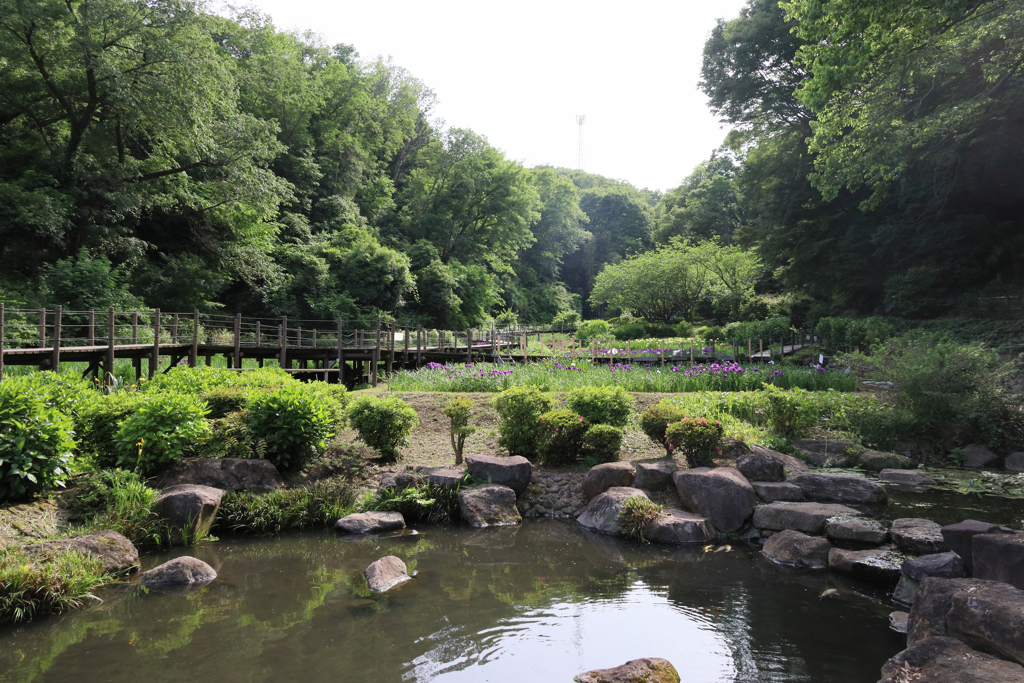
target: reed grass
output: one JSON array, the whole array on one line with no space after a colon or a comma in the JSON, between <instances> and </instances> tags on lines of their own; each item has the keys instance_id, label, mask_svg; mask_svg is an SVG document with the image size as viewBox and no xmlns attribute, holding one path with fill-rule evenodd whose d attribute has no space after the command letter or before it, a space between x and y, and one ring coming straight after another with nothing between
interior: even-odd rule
<instances>
[{"instance_id":1,"label":"reed grass","mask_svg":"<svg viewBox=\"0 0 1024 683\"><path fill-rule=\"evenodd\" d=\"M101 560L70 550L62 551L45 561L29 557L21 548L2 548L0 552L0 623L20 623L45 614L54 614L81 607L89 601L99 601L93 593L97 587L112 580L111 576L104 572Z\"/></svg>"}]
</instances>

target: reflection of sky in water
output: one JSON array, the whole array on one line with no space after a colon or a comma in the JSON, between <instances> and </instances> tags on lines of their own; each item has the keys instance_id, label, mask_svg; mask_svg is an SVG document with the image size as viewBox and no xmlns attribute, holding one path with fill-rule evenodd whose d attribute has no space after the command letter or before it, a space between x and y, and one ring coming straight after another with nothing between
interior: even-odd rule
<instances>
[{"instance_id":1,"label":"reflection of sky in water","mask_svg":"<svg viewBox=\"0 0 1024 683\"><path fill-rule=\"evenodd\" d=\"M654 592L637 581L617 599L555 604L544 609L529 611L516 618L502 620L498 626L475 633L466 633L455 627L440 630L428 637L436 646L407 664L403 679L417 683L506 682L570 680L581 671L617 666L629 660L647 656L663 657L674 663L688 683L707 683L735 680L736 673L731 650L719 630L701 610L673 604L661 593Z\"/></svg>"}]
</instances>

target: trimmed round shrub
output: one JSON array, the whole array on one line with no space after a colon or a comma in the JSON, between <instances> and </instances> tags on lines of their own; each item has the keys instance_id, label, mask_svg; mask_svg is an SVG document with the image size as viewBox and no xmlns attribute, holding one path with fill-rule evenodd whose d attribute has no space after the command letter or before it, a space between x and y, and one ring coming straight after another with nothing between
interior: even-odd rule
<instances>
[{"instance_id":1,"label":"trimmed round shrub","mask_svg":"<svg viewBox=\"0 0 1024 683\"><path fill-rule=\"evenodd\" d=\"M649 407L640 414L639 418L640 428L651 440L665 448L667 453L672 455L666 441L665 430L670 423L678 421L686 417L685 413L680 409L665 403L660 403Z\"/></svg>"},{"instance_id":2,"label":"trimmed round shrub","mask_svg":"<svg viewBox=\"0 0 1024 683\"><path fill-rule=\"evenodd\" d=\"M602 340L610 338L611 334L611 326L606 320L591 320L583 323L578 329L575 334L576 340L583 344L589 344L592 339Z\"/></svg>"},{"instance_id":3,"label":"trimmed round shrub","mask_svg":"<svg viewBox=\"0 0 1024 683\"><path fill-rule=\"evenodd\" d=\"M670 453L678 452L686 457L691 467L714 467L713 458L719 454L719 444L724 431L720 422L697 418L685 417L681 420L669 424L666 429L665 436L667 447Z\"/></svg>"},{"instance_id":4,"label":"trimmed round shrub","mask_svg":"<svg viewBox=\"0 0 1024 683\"><path fill-rule=\"evenodd\" d=\"M589 422L583 417L570 410L561 409L547 412L540 416L540 429L538 449L542 462L551 465L575 463L580 453L585 435L590 426Z\"/></svg>"},{"instance_id":5,"label":"trimmed round shrub","mask_svg":"<svg viewBox=\"0 0 1024 683\"><path fill-rule=\"evenodd\" d=\"M162 394L148 398L123 422L114 438L117 448L119 466L137 470L146 475L154 474L164 465L182 457L205 437L209 430L209 424L205 418L208 411L207 406L193 396L182 394Z\"/></svg>"},{"instance_id":6,"label":"trimmed round shrub","mask_svg":"<svg viewBox=\"0 0 1024 683\"><path fill-rule=\"evenodd\" d=\"M587 463L597 464L611 462L619 460L623 437L623 430L615 426L603 424L593 424L587 430L583 438L581 452Z\"/></svg>"},{"instance_id":7,"label":"trimmed round shrub","mask_svg":"<svg viewBox=\"0 0 1024 683\"><path fill-rule=\"evenodd\" d=\"M615 339L620 341L635 340L647 338L647 333L644 324L639 322L632 322L616 327L612 333Z\"/></svg>"},{"instance_id":8,"label":"trimmed round shrub","mask_svg":"<svg viewBox=\"0 0 1024 683\"><path fill-rule=\"evenodd\" d=\"M634 400L621 386L608 386L604 387L586 386L574 390L568 394L567 403L569 408L585 418L591 423L625 427L630 416Z\"/></svg>"},{"instance_id":9,"label":"trimmed round shrub","mask_svg":"<svg viewBox=\"0 0 1024 683\"><path fill-rule=\"evenodd\" d=\"M6 382L0 383L0 501L23 498L64 484L75 445L71 420L33 391L26 391Z\"/></svg>"},{"instance_id":10,"label":"trimmed round shrub","mask_svg":"<svg viewBox=\"0 0 1024 683\"><path fill-rule=\"evenodd\" d=\"M516 386L503 391L494 398L492 403L500 419L498 444L513 455L518 455L532 459L537 456L540 427L539 417L554 407L554 400L550 395L533 386Z\"/></svg>"},{"instance_id":11,"label":"trimmed round shrub","mask_svg":"<svg viewBox=\"0 0 1024 683\"><path fill-rule=\"evenodd\" d=\"M356 399L348 409L348 418L351 425L357 432L360 439L368 446L376 450L384 459L396 460L400 457L399 448L408 444L408 437L413 429L420 424L414 409L397 397L382 397L363 396Z\"/></svg>"},{"instance_id":12,"label":"trimmed round shrub","mask_svg":"<svg viewBox=\"0 0 1024 683\"><path fill-rule=\"evenodd\" d=\"M267 393L251 393L248 406L248 423L250 435L257 455L272 462L279 469L300 469L323 451L326 439L332 434L332 419L328 411L304 391L301 383L283 385Z\"/></svg>"},{"instance_id":13,"label":"trimmed round shrub","mask_svg":"<svg viewBox=\"0 0 1024 683\"><path fill-rule=\"evenodd\" d=\"M149 400L144 394L122 391L107 395L101 396L81 411L75 419L76 433L79 439L79 452L93 455L97 466L101 468L114 468L118 466L121 452L116 437L123 423Z\"/></svg>"}]
</instances>

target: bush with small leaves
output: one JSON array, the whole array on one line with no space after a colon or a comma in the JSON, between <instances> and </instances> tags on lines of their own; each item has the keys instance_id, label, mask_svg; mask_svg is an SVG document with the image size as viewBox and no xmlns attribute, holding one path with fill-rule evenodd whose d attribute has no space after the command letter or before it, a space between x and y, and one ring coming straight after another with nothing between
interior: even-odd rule
<instances>
[{"instance_id":1,"label":"bush with small leaves","mask_svg":"<svg viewBox=\"0 0 1024 683\"><path fill-rule=\"evenodd\" d=\"M791 390L780 389L770 384L765 384L764 391L767 402L766 411L769 429L780 436L788 438L804 437L817 422L818 416L818 411L813 398L806 390L795 388Z\"/></svg>"},{"instance_id":2,"label":"bush with small leaves","mask_svg":"<svg viewBox=\"0 0 1024 683\"><path fill-rule=\"evenodd\" d=\"M450 418L450 438L455 456L455 465L463 464L463 452L466 439L478 429L469 424L473 402L466 397L459 397L451 400L443 409L443 413Z\"/></svg>"},{"instance_id":3,"label":"bush with small leaves","mask_svg":"<svg viewBox=\"0 0 1024 683\"><path fill-rule=\"evenodd\" d=\"M82 410L75 419L76 434L79 439L79 453L94 456L95 464L101 468L117 468L121 452L116 437L123 423L144 405L148 400L146 396L136 392L120 391L115 393L101 396Z\"/></svg>"},{"instance_id":4,"label":"bush with small leaves","mask_svg":"<svg viewBox=\"0 0 1024 683\"><path fill-rule=\"evenodd\" d=\"M250 394L248 413L249 432L257 454L266 459L282 470L300 469L323 451L326 439L332 435L332 420L329 411L307 393L300 383L283 385L267 393L254 392Z\"/></svg>"},{"instance_id":5,"label":"bush with small leaves","mask_svg":"<svg viewBox=\"0 0 1024 683\"><path fill-rule=\"evenodd\" d=\"M568 407L588 420L591 424L602 424L617 427L625 427L629 419L634 400L621 386L584 386L570 392L567 398Z\"/></svg>"},{"instance_id":6,"label":"bush with small leaves","mask_svg":"<svg viewBox=\"0 0 1024 683\"><path fill-rule=\"evenodd\" d=\"M0 384L0 501L23 498L64 484L75 445L71 420L33 391L26 391L6 381Z\"/></svg>"},{"instance_id":7,"label":"bush with small leaves","mask_svg":"<svg viewBox=\"0 0 1024 683\"><path fill-rule=\"evenodd\" d=\"M663 507L642 496L632 496L625 500L618 516L617 523L619 530L628 538L636 539L643 543L648 543L645 536L647 528L662 513Z\"/></svg>"},{"instance_id":8,"label":"bush with small leaves","mask_svg":"<svg viewBox=\"0 0 1024 683\"><path fill-rule=\"evenodd\" d=\"M590 425L586 419L570 410L552 410L539 417L540 427L538 450L542 462L549 465L572 464L577 460L583 445L584 437Z\"/></svg>"},{"instance_id":9,"label":"bush with small leaves","mask_svg":"<svg viewBox=\"0 0 1024 683\"><path fill-rule=\"evenodd\" d=\"M217 419L225 417L227 414L237 412L246 406L248 395L244 389L236 387L219 387L206 392L202 397L209 408L209 419Z\"/></svg>"},{"instance_id":10,"label":"bush with small leaves","mask_svg":"<svg viewBox=\"0 0 1024 683\"><path fill-rule=\"evenodd\" d=\"M667 454L671 455L665 436L665 430L670 423L678 421L686 417L686 413L680 409L664 402L649 407L640 414L639 419L641 430L653 441L666 449Z\"/></svg>"},{"instance_id":11,"label":"bush with small leaves","mask_svg":"<svg viewBox=\"0 0 1024 683\"><path fill-rule=\"evenodd\" d=\"M130 416L122 423L114 438L117 445L118 465L130 469L135 469L146 475L151 475L170 462L184 457L187 452L198 444L209 431L209 424L205 418L208 411L207 406L193 396L181 394L161 394L149 398Z\"/></svg>"},{"instance_id":12,"label":"bush with small leaves","mask_svg":"<svg viewBox=\"0 0 1024 683\"><path fill-rule=\"evenodd\" d=\"M500 419L498 444L511 454L531 458L536 458L540 427L539 418L554 406L554 400L550 395L533 386L515 386L504 391L492 400Z\"/></svg>"},{"instance_id":13,"label":"bush with small leaves","mask_svg":"<svg viewBox=\"0 0 1024 683\"><path fill-rule=\"evenodd\" d=\"M670 453L681 453L686 457L691 467L714 467L713 458L719 454L719 443L723 434L723 427L719 421L685 417L680 420L669 424L666 428L665 439Z\"/></svg>"},{"instance_id":14,"label":"bush with small leaves","mask_svg":"<svg viewBox=\"0 0 1024 683\"><path fill-rule=\"evenodd\" d=\"M348 408L348 421L364 443L377 451L386 460L396 460L400 457L399 448L407 444L412 429L419 425L419 420L414 409L397 397L381 397L363 396L356 399Z\"/></svg>"},{"instance_id":15,"label":"bush with small leaves","mask_svg":"<svg viewBox=\"0 0 1024 683\"><path fill-rule=\"evenodd\" d=\"M623 430L615 426L604 424L592 424L584 435L581 449L581 453L586 463L591 466L598 464L619 460L623 437Z\"/></svg>"}]
</instances>

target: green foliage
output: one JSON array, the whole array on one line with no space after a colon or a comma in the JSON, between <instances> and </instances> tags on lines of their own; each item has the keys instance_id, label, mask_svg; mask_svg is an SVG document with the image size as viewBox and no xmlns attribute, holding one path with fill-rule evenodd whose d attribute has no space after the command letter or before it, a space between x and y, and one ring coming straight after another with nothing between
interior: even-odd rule
<instances>
[{"instance_id":1,"label":"green foliage","mask_svg":"<svg viewBox=\"0 0 1024 683\"><path fill-rule=\"evenodd\" d=\"M665 432L666 447L670 453L676 452L681 453L686 457L691 467L714 467L714 457L720 453L719 444L724 432L721 422L698 418L685 417L680 420L669 424Z\"/></svg>"},{"instance_id":2,"label":"green foliage","mask_svg":"<svg viewBox=\"0 0 1024 683\"><path fill-rule=\"evenodd\" d=\"M611 337L611 326L606 320L590 320L581 324L578 328L575 334L575 339L585 345L590 343L593 340L605 340Z\"/></svg>"},{"instance_id":3,"label":"green foliage","mask_svg":"<svg viewBox=\"0 0 1024 683\"><path fill-rule=\"evenodd\" d=\"M817 411L812 401L807 399L807 392L801 389L783 390L771 385L766 385L763 390L767 400L766 413L768 426L774 433L787 438L798 438L806 435L817 420Z\"/></svg>"},{"instance_id":4,"label":"green foliage","mask_svg":"<svg viewBox=\"0 0 1024 683\"><path fill-rule=\"evenodd\" d=\"M68 513L68 521L72 524L84 524L116 505L119 498L123 496L124 492L144 485L137 472L118 469L100 469L75 480L75 484L72 494L66 497Z\"/></svg>"},{"instance_id":5,"label":"green foliage","mask_svg":"<svg viewBox=\"0 0 1024 683\"><path fill-rule=\"evenodd\" d=\"M33 391L26 391L14 383L6 380L0 384L0 501L23 498L64 485L75 445L71 420L46 402Z\"/></svg>"},{"instance_id":6,"label":"green foliage","mask_svg":"<svg viewBox=\"0 0 1024 683\"><path fill-rule=\"evenodd\" d=\"M118 464L122 453L116 438L123 422L133 415L149 400L146 396L136 392L121 391L101 396L81 411L75 422L80 444L80 452L93 455L97 466L104 468L115 468Z\"/></svg>"},{"instance_id":7,"label":"green foliage","mask_svg":"<svg viewBox=\"0 0 1024 683\"><path fill-rule=\"evenodd\" d=\"M307 487L283 489L266 493L242 492L229 492L223 497L215 524L218 532L253 534L273 534L285 531L327 527L353 511L354 497L351 487L345 482L338 480L316 482Z\"/></svg>"},{"instance_id":8,"label":"green foliage","mask_svg":"<svg viewBox=\"0 0 1024 683\"><path fill-rule=\"evenodd\" d=\"M653 522L662 514L663 506L657 504L645 497L633 496L625 500L617 518L617 526L624 536L648 544L645 534L648 527Z\"/></svg>"},{"instance_id":9,"label":"green foliage","mask_svg":"<svg viewBox=\"0 0 1024 683\"><path fill-rule=\"evenodd\" d=\"M790 319L782 315L777 315L764 320L733 323L726 325L720 337L727 340L740 342L744 344L750 339L753 347L757 348L759 341L763 340L765 347L772 343L777 343L781 340L790 338L792 330Z\"/></svg>"},{"instance_id":10,"label":"green foliage","mask_svg":"<svg viewBox=\"0 0 1024 683\"><path fill-rule=\"evenodd\" d=\"M645 409L639 416L639 424L641 429L652 441L666 449L667 454L671 456L671 449L666 438L666 430L669 424L683 419L687 415L682 410L668 403L662 401Z\"/></svg>"},{"instance_id":11,"label":"green foliage","mask_svg":"<svg viewBox=\"0 0 1024 683\"><path fill-rule=\"evenodd\" d=\"M222 418L210 420L210 430L195 448L196 457L215 458L258 458L265 459L268 447L266 442L253 438L248 410L229 413Z\"/></svg>"},{"instance_id":12,"label":"green foliage","mask_svg":"<svg viewBox=\"0 0 1024 683\"><path fill-rule=\"evenodd\" d=\"M282 386L272 391L250 395L248 411L248 424L251 437L263 456L280 469L285 470L302 468L322 451L326 440L332 434L332 423L329 411L305 392L297 383Z\"/></svg>"},{"instance_id":13,"label":"green foliage","mask_svg":"<svg viewBox=\"0 0 1024 683\"><path fill-rule=\"evenodd\" d=\"M399 448L408 444L408 438L414 428L419 425L419 420L414 409L399 398L391 396L385 397L361 396L352 403L348 411L348 418L351 425L363 442L375 450L386 460L397 460L400 456Z\"/></svg>"},{"instance_id":14,"label":"green foliage","mask_svg":"<svg viewBox=\"0 0 1024 683\"><path fill-rule=\"evenodd\" d=\"M591 424L585 432L580 450L585 462L590 466L602 463L619 461L624 432L621 428L607 424Z\"/></svg>"},{"instance_id":15,"label":"green foliage","mask_svg":"<svg viewBox=\"0 0 1024 683\"><path fill-rule=\"evenodd\" d=\"M455 457L455 465L463 464L463 451L466 439L478 429L468 423L471 415L472 403L468 398L452 398L441 411L450 419L450 438Z\"/></svg>"},{"instance_id":16,"label":"green foliage","mask_svg":"<svg viewBox=\"0 0 1024 683\"><path fill-rule=\"evenodd\" d=\"M245 407L248 397L245 390L237 387L218 387L203 394L202 399L209 409L208 417L212 420L222 418L231 413L237 412Z\"/></svg>"},{"instance_id":17,"label":"green foliage","mask_svg":"<svg viewBox=\"0 0 1024 683\"><path fill-rule=\"evenodd\" d=\"M571 464L576 461L583 447L585 436L591 425L585 418L570 410L554 410L545 413L539 417L538 453L543 463L550 465Z\"/></svg>"},{"instance_id":18,"label":"green foliage","mask_svg":"<svg viewBox=\"0 0 1024 683\"><path fill-rule=\"evenodd\" d=\"M533 459L537 454L538 441L540 437L539 420L542 414L550 410L554 404L554 400L535 386L515 386L504 391L494 398L492 403L500 419L498 444L512 455L519 455Z\"/></svg>"},{"instance_id":19,"label":"green foliage","mask_svg":"<svg viewBox=\"0 0 1024 683\"><path fill-rule=\"evenodd\" d=\"M112 579L103 571L102 560L72 551L63 551L44 561L30 556L22 548L6 547L0 549L0 623L8 624L26 622L37 616L60 613L67 610L81 607L89 601L100 600L91 592Z\"/></svg>"},{"instance_id":20,"label":"green foliage","mask_svg":"<svg viewBox=\"0 0 1024 683\"><path fill-rule=\"evenodd\" d=\"M206 405L192 396L180 394L164 394L158 397L150 397L122 422L114 438L117 445L119 466L136 469L147 475L151 475L170 462L185 456L186 452L195 447L209 431L209 425L205 418L208 411Z\"/></svg>"},{"instance_id":21,"label":"green foliage","mask_svg":"<svg viewBox=\"0 0 1024 683\"><path fill-rule=\"evenodd\" d=\"M591 424L603 424L618 427L625 427L628 421L635 401L621 386L611 386L609 387L581 387L570 392L567 398L567 404L570 409L584 418Z\"/></svg>"},{"instance_id":22,"label":"green foliage","mask_svg":"<svg viewBox=\"0 0 1024 683\"><path fill-rule=\"evenodd\" d=\"M425 522L442 524L460 522L461 516L458 500L458 492L469 477L456 486L440 486L425 484L400 490L386 489L378 491L360 504L359 509L386 512L400 512L407 523Z\"/></svg>"},{"instance_id":23,"label":"green foliage","mask_svg":"<svg viewBox=\"0 0 1024 683\"><path fill-rule=\"evenodd\" d=\"M560 329L565 328L570 329L579 324L581 319L579 312L572 310L562 310L552 319L552 326Z\"/></svg>"},{"instance_id":24,"label":"green foliage","mask_svg":"<svg viewBox=\"0 0 1024 683\"><path fill-rule=\"evenodd\" d=\"M114 474L111 481L113 485L102 494L107 501L107 508L87 522L83 532L88 532L109 529L121 534L139 548L157 548L170 545L170 529L168 523L151 510L152 505L158 495L157 491L146 486L140 477L123 474ZM202 539L184 539L190 543Z\"/></svg>"},{"instance_id":25,"label":"green foliage","mask_svg":"<svg viewBox=\"0 0 1024 683\"><path fill-rule=\"evenodd\" d=\"M838 351L868 351L872 345L884 342L895 336L902 326L900 320L881 317L854 318L842 317L826 317L819 320L815 327L816 334L822 338L825 345Z\"/></svg>"}]
</instances>

